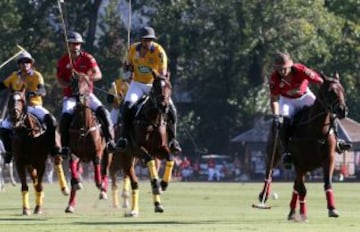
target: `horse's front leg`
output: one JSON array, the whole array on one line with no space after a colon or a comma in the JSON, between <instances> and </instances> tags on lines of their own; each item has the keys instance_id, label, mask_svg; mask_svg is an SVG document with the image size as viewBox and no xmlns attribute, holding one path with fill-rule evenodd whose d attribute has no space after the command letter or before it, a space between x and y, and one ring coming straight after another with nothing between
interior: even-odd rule
<instances>
[{"instance_id":1,"label":"horse's front leg","mask_svg":"<svg viewBox=\"0 0 360 232\"><path fill-rule=\"evenodd\" d=\"M76 199L76 192L79 190L83 188L81 181L80 183L79 173L78 171L80 166L80 162L79 158L78 158L73 155L71 156L70 162L71 182L71 189L70 196L67 208L65 210L66 213L72 213L75 211Z\"/></svg>"},{"instance_id":2,"label":"horse's front leg","mask_svg":"<svg viewBox=\"0 0 360 232\"><path fill-rule=\"evenodd\" d=\"M304 182L305 177L305 173L301 173L297 172L296 174L296 178L294 182L293 191L290 203L290 211L288 215L288 220L294 220L298 221L299 220L307 222L307 209L306 202L305 200L307 191ZM300 205L300 219L296 219L296 209L297 205L298 201Z\"/></svg>"},{"instance_id":3,"label":"horse's front leg","mask_svg":"<svg viewBox=\"0 0 360 232\"><path fill-rule=\"evenodd\" d=\"M139 192L138 179L136 175L134 162L134 158L131 158L128 154L124 154L121 158L121 164L124 174L124 188L128 188L129 187L129 183L130 181L132 191L131 196L131 205L130 212L126 213L125 214L126 217L137 217L139 214Z\"/></svg>"},{"instance_id":4,"label":"horse's front leg","mask_svg":"<svg viewBox=\"0 0 360 232\"><path fill-rule=\"evenodd\" d=\"M324 186L324 190L326 195L328 212L328 216L331 217L339 217L340 215L338 211L336 210L335 203L334 193L332 187L332 181L333 173L335 162L335 151L334 153L335 148L333 148L331 154L330 153L328 162L325 162L323 166Z\"/></svg>"},{"instance_id":5,"label":"horse's front leg","mask_svg":"<svg viewBox=\"0 0 360 232\"><path fill-rule=\"evenodd\" d=\"M43 186L42 182L45 171L46 160L44 160L41 165L36 168L31 170L31 175L33 182L35 193L35 203L34 214L42 214L43 199L44 197Z\"/></svg>"},{"instance_id":6,"label":"horse's front leg","mask_svg":"<svg viewBox=\"0 0 360 232\"><path fill-rule=\"evenodd\" d=\"M29 196L29 189L27 183L25 166L24 168L21 162L16 162L16 167L21 185L22 203L22 208L23 206L22 213L24 215L30 215L31 213L30 209Z\"/></svg>"},{"instance_id":7,"label":"horse's front leg","mask_svg":"<svg viewBox=\"0 0 360 232\"><path fill-rule=\"evenodd\" d=\"M153 196L153 200L155 208L155 212L161 213L165 210L164 209L161 203L160 196L160 186L158 174L155 161L153 157L149 154L146 148L142 146L140 146L140 155L143 159L148 168L149 172L152 190Z\"/></svg>"},{"instance_id":8,"label":"horse's front leg","mask_svg":"<svg viewBox=\"0 0 360 232\"><path fill-rule=\"evenodd\" d=\"M112 153L108 153L108 152L104 150L104 154L101 159L101 174L100 172L101 178L101 184L100 188L101 192L100 191L99 199L108 199L107 192L108 186L108 182L110 166L112 162Z\"/></svg>"}]
</instances>

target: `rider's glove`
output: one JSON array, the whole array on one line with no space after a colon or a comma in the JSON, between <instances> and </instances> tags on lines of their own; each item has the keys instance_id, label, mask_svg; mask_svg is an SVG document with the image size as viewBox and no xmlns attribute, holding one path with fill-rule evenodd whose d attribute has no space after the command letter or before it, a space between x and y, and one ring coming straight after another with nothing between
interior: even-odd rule
<instances>
[{"instance_id":1,"label":"rider's glove","mask_svg":"<svg viewBox=\"0 0 360 232\"><path fill-rule=\"evenodd\" d=\"M276 128L280 128L281 125L283 120L282 116L278 115L273 115L273 123Z\"/></svg>"}]
</instances>

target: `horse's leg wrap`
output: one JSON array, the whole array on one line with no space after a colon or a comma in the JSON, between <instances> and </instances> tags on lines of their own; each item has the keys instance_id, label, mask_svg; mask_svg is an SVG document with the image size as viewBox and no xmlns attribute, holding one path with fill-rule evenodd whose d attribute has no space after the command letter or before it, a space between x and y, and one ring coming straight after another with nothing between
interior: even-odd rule
<instances>
[{"instance_id":1,"label":"horse's leg wrap","mask_svg":"<svg viewBox=\"0 0 360 232\"><path fill-rule=\"evenodd\" d=\"M148 168L150 175L151 180L156 179L156 181L159 177L158 178L158 173L156 169L155 160L151 160L146 163L146 164Z\"/></svg>"},{"instance_id":2,"label":"horse's leg wrap","mask_svg":"<svg viewBox=\"0 0 360 232\"><path fill-rule=\"evenodd\" d=\"M164 192L167 188L168 184L171 180L172 171L174 166L174 161L167 161L166 164L164 173L163 178L161 182L161 187Z\"/></svg>"},{"instance_id":3,"label":"horse's leg wrap","mask_svg":"<svg viewBox=\"0 0 360 232\"><path fill-rule=\"evenodd\" d=\"M132 194L131 209L132 211L137 212L139 211L139 191L138 189L134 189L133 191L132 189Z\"/></svg>"},{"instance_id":4,"label":"horse's leg wrap","mask_svg":"<svg viewBox=\"0 0 360 232\"><path fill-rule=\"evenodd\" d=\"M326 196L327 202L327 207L330 211L331 210L335 209L335 203L334 194L332 188L327 188L329 189L325 189Z\"/></svg>"},{"instance_id":5,"label":"horse's leg wrap","mask_svg":"<svg viewBox=\"0 0 360 232\"><path fill-rule=\"evenodd\" d=\"M60 188L63 191L67 191L67 184L65 176L63 169L62 163L58 164L55 164L55 168L57 175Z\"/></svg>"},{"instance_id":6,"label":"horse's leg wrap","mask_svg":"<svg viewBox=\"0 0 360 232\"><path fill-rule=\"evenodd\" d=\"M44 195L43 191L37 192L39 191L35 191L35 202L36 206L41 206L43 205L43 201Z\"/></svg>"},{"instance_id":7,"label":"horse's leg wrap","mask_svg":"<svg viewBox=\"0 0 360 232\"><path fill-rule=\"evenodd\" d=\"M24 209L30 209L29 196L29 191L22 191L22 204Z\"/></svg>"}]
</instances>

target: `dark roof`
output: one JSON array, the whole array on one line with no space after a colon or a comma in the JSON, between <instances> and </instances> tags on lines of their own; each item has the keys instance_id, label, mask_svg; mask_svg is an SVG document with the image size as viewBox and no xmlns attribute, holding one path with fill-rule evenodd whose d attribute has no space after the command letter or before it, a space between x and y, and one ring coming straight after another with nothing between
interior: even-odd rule
<instances>
[{"instance_id":1,"label":"dark roof","mask_svg":"<svg viewBox=\"0 0 360 232\"><path fill-rule=\"evenodd\" d=\"M270 125L272 120L259 120L253 128L242 133L241 133L230 140L233 143L249 143L262 142L266 143L268 137ZM360 143L360 123L353 120L349 118L345 118L338 121L338 133L340 138L346 141L354 143Z\"/></svg>"}]
</instances>

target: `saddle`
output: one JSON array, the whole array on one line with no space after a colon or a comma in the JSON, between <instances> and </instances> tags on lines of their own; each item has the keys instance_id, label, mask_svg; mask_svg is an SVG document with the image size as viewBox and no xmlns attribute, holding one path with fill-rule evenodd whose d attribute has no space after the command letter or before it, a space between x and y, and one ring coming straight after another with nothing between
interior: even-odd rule
<instances>
[{"instance_id":1,"label":"saddle","mask_svg":"<svg viewBox=\"0 0 360 232\"><path fill-rule=\"evenodd\" d=\"M23 113L22 119L19 120L14 127L15 131L17 131L24 134L29 136L33 138L36 138L42 135L46 130L46 125L40 122L40 120L34 115L30 113L25 113L24 115Z\"/></svg>"}]
</instances>

